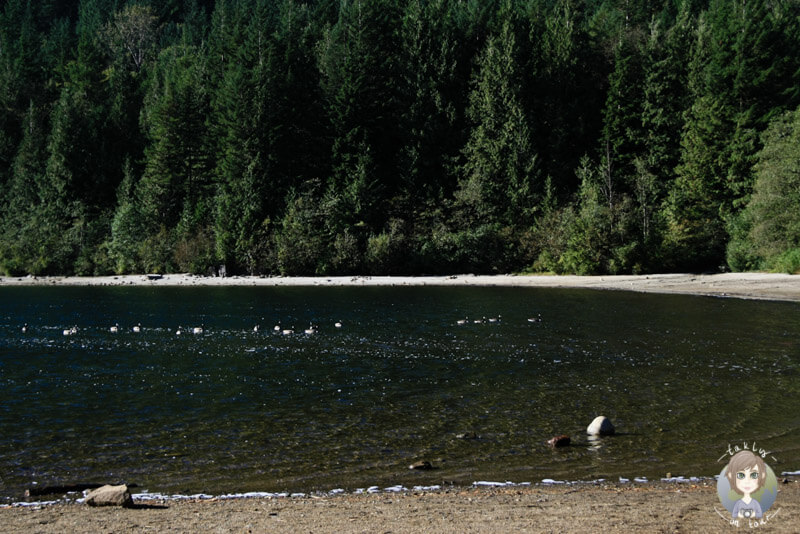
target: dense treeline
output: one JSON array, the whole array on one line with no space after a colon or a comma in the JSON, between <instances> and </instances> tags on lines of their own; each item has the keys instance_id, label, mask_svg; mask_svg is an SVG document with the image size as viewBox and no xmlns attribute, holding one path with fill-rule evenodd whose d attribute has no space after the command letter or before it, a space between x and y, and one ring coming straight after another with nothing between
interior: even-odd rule
<instances>
[{"instance_id":1,"label":"dense treeline","mask_svg":"<svg viewBox=\"0 0 800 534\"><path fill-rule=\"evenodd\" d=\"M606 273L766 268L797 271L800 264L800 5L792 0L260 0L4 0L0 32L0 273L17 274L208 271L224 264L228 273L368 274L535 271Z\"/></svg>"}]
</instances>

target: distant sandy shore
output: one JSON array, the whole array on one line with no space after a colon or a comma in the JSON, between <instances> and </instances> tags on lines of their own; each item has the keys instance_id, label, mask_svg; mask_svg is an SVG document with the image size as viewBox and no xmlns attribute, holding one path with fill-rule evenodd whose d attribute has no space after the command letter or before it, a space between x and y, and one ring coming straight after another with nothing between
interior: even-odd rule
<instances>
[{"instance_id":1,"label":"distant sandy shore","mask_svg":"<svg viewBox=\"0 0 800 534\"><path fill-rule=\"evenodd\" d=\"M318 277L207 277L184 274L107 276L99 277L0 277L0 286L155 286L320 286L457 286L563 288L576 288L699 295L756 299L800 301L800 276L784 274L750 272L701 275L695 274L676 274L597 276L502 275L402 276L340 276Z\"/></svg>"},{"instance_id":2,"label":"distant sandy shore","mask_svg":"<svg viewBox=\"0 0 800 534\"><path fill-rule=\"evenodd\" d=\"M14 508L0 507L0 523L5 534L30 533L53 534L110 532L319 533L427 533L434 534L544 532L668 533L683 532L745 532L755 528L744 519L738 528L729 525L730 517L718 499L714 479L695 483L593 484L491 488L478 487L454 488L430 492L414 492L349 495L152 502L131 509L113 508L92 508L79 504L61 504L39 507ZM800 483L790 478L779 485L777 500L767 511L760 531L794 533L800 524Z\"/></svg>"}]
</instances>

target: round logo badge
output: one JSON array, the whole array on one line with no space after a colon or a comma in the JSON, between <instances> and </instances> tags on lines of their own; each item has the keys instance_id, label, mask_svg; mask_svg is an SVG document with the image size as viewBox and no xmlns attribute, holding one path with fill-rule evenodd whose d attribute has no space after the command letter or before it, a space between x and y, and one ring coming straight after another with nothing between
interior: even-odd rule
<instances>
[{"instance_id":1,"label":"round logo badge","mask_svg":"<svg viewBox=\"0 0 800 534\"><path fill-rule=\"evenodd\" d=\"M753 524L762 520L766 512L773 504L777 496L777 480L773 471L764 461L762 457L749 450L741 450L732 456L727 464L720 473L717 484L717 491L721 504L728 510L732 524Z\"/></svg>"}]
</instances>

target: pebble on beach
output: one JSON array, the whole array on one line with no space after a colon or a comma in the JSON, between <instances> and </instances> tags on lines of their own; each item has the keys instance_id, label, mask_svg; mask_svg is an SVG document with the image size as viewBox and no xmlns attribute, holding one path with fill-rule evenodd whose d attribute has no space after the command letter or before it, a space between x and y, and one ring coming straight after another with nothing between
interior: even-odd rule
<instances>
[{"instance_id":1,"label":"pebble on beach","mask_svg":"<svg viewBox=\"0 0 800 534\"><path fill-rule=\"evenodd\" d=\"M600 436L613 435L615 432L615 428L609 419L604 416L597 416L587 428L587 434L591 435Z\"/></svg>"}]
</instances>

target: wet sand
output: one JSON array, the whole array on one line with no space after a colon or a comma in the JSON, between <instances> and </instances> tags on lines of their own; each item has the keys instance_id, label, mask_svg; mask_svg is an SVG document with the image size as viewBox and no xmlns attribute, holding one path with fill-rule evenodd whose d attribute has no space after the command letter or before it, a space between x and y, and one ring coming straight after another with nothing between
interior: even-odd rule
<instances>
[{"instance_id":1,"label":"wet sand","mask_svg":"<svg viewBox=\"0 0 800 534\"><path fill-rule=\"evenodd\" d=\"M756 299L800 301L800 276L784 274L751 272L746 273L698 274L680 274L596 276L502 275L402 276L277 277L207 277L184 274L108 276L100 277L0 277L0 286L54 286L61 285L84 286L261 286L269 287L300 286L341 286L393 286L508 287L573 288L679 294Z\"/></svg>"},{"instance_id":2,"label":"wet sand","mask_svg":"<svg viewBox=\"0 0 800 534\"><path fill-rule=\"evenodd\" d=\"M747 532L756 526L743 520L738 529L730 525L726 512L717 498L715 483L711 480L694 483L587 484L501 488L454 488L432 492L415 492L288 498L153 502L130 509L114 508L92 508L79 504L62 504L33 508L0 508L0 524L4 533L34 533L53 534L109 532L237 533L250 532L295 533L385 533L566 532ZM797 532L800 521L800 483L790 479L779 485L779 493L759 530L769 532Z\"/></svg>"}]
</instances>

